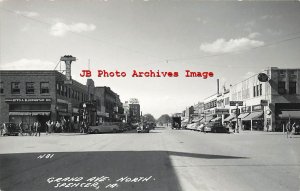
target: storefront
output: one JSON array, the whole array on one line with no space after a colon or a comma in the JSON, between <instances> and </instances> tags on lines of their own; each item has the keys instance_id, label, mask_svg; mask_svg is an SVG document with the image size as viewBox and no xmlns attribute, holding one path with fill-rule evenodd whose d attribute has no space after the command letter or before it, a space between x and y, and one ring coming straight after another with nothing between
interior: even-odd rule
<instances>
[{"instance_id":1,"label":"storefront","mask_svg":"<svg viewBox=\"0 0 300 191\"><path fill-rule=\"evenodd\" d=\"M41 122L42 132L45 128L45 123L50 119L51 115L51 107L52 99L50 98L6 98L5 101L9 106L8 105L9 111L9 121L17 124L21 122L26 126L32 125L35 121Z\"/></svg>"}]
</instances>

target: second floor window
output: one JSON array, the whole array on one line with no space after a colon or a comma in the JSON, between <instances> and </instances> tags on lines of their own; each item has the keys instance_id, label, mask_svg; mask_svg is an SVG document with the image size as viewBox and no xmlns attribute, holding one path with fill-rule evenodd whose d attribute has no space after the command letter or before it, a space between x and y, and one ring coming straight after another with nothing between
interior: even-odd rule
<instances>
[{"instance_id":1,"label":"second floor window","mask_svg":"<svg viewBox=\"0 0 300 191\"><path fill-rule=\"evenodd\" d=\"M296 82L290 81L289 84L289 94L296 94Z\"/></svg>"},{"instance_id":2,"label":"second floor window","mask_svg":"<svg viewBox=\"0 0 300 191\"><path fill-rule=\"evenodd\" d=\"M281 94L285 94L286 92L285 86L285 82L283 81L279 81L278 84L278 93Z\"/></svg>"},{"instance_id":3,"label":"second floor window","mask_svg":"<svg viewBox=\"0 0 300 191\"><path fill-rule=\"evenodd\" d=\"M11 94L20 94L20 82L12 82L11 85Z\"/></svg>"},{"instance_id":4,"label":"second floor window","mask_svg":"<svg viewBox=\"0 0 300 191\"><path fill-rule=\"evenodd\" d=\"M0 94L3 94L4 92L4 83L2 82L0 82Z\"/></svg>"},{"instance_id":5,"label":"second floor window","mask_svg":"<svg viewBox=\"0 0 300 191\"><path fill-rule=\"evenodd\" d=\"M34 82L26 82L26 94L34 94Z\"/></svg>"},{"instance_id":6,"label":"second floor window","mask_svg":"<svg viewBox=\"0 0 300 191\"><path fill-rule=\"evenodd\" d=\"M49 82L41 82L40 85L40 93L43 94L48 94L49 92Z\"/></svg>"}]
</instances>

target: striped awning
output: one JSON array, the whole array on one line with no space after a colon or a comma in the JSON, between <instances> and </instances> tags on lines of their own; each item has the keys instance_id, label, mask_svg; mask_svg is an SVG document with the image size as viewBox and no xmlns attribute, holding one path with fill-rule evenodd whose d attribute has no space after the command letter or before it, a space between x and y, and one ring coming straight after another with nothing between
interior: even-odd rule
<instances>
[{"instance_id":1,"label":"striped awning","mask_svg":"<svg viewBox=\"0 0 300 191\"><path fill-rule=\"evenodd\" d=\"M244 120L244 118L250 114L251 113L243 113L239 115L238 118ZM236 116L235 118L231 121L236 121Z\"/></svg>"},{"instance_id":2,"label":"striped awning","mask_svg":"<svg viewBox=\"0 0 300 191\"><path fill-rule=\"evenodd\" d=\"M210 121L215 122L221 120L221 117L217 117L215 118L214 118Z\"/></svg>"},{"instance_id":3,"label":"striped awning","mask_svg":"<svg viewBox=\"0 0 300 191\"><path fill-rule=\"evenodd\" d=\"M226 122L230 121L236 117L234 114L232 114L223 120Z\"/></svg>"},{"instance_id":4,"label":"striped awning","mask_svg":"<svg viewBox=\"0 0 300 191\"><path fill-rule=\"evenodd\" d=\"M253 112L251 113L242 120L256 120L262 117L263 113L262 111L260 112Z\"/></svg>"}]
</instances>

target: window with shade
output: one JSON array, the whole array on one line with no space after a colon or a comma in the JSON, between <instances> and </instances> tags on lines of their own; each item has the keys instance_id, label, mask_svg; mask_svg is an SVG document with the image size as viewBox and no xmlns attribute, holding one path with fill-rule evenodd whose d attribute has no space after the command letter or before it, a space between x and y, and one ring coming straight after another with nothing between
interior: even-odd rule
<instances>
[{"instance_id":1,"label":"window with shade","mask_svg":"<svg viewBox=\"0 0 300 191\"><path fill-rule=\"evenodd\" d=\"M49 82L41 82L40 85L40 94L49 94Z\"/></svg>"},{"instance_id":2,"label":"window with shade","mask_svg":"<svg viewBox=\"0 0 300 191\"><path fill-rule=\"evenodd\" d=\"M20 82L12 82L11 85L11 94L20 94Z\"/></svg>"},{"instance_id":3,"label":"window with shade","mask_svg":"<svg viewBox=\"0 0 300 191\"><path fill-rule=\"evenodd\" d=\"M34 94L34 82L26 82L26 94Z\"/></svg>"}]
</instances>

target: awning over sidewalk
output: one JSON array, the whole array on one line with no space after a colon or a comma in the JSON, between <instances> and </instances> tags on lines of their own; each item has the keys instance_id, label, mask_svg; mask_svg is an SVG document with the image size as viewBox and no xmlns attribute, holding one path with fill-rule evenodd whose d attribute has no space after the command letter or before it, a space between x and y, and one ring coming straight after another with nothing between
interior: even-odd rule
<instances>
[{"instance_id":1,"label":"awning over sidewalk","mask_svg":"<svg viewBox=\"0 0 300 191\"><path fill-rule=\"evenodd\" d=\"M182 119L182 123L187 123L188 121L188 119L184 119L183 121Z\"/></svg>"},{"instance_id":2,"label":"awning over sidewalk","mask_svg":"<svg viewBox=\"0 0 300 191\"><path fill-rule=\"evenodd\" d=\"M202 120L204 118L196 118L191 121L193 122L198 122Z\"/></svg>"},{"instance_id":3,"label":"awning over sidewalk","mask_svg":"<svg viewBox=\"0 0 300 191\"><path fill-rule=\"evenodd\" d=\"M263 113L262 111L260 112L253 112L251 113L242 120L256 120L262 117Z\"/></svg>"},{"instance_id":4,"label":"awning over sidewalk","mask_svg":"<svg viewBox=\"0 0 300 191\"><path fill-rule=\"evenodd\" d=\"M243 113L239 115L238 118L244 120L244 118L250 114L251 113ZM235 118L231 121L236 121L236 116Z\"/></svg>"},{"instance_id":5,"label":"awning over sidewalk","mask_svg":"<svg viewBox=\"0 0 300 191\"><path fill-rule=\"evenodd\" d=\"M214 118L213 115L209 115L211 116L207 116L205 117L203 122L208 122Z\"/></svg>"},{"instance_id":6,"label":"awning over sidewalk","mask_svg":"<svg viewBox=\"0 0 300 191\"><path fill-rule=\"evenodd\" d=\"M234 114L232 114L223 120L226 122L230 121L236 117Z\"/></svg>"},{"instance_id":7,"label":"awning over sidewalk","mask_svg":"<svg viewBox=\"0 0 300 191\"><path fill-rule=\"evenodd\" d=\"M293 119L297 118L295 119L300 119L300 111L282 111L282 114L279 115L280 118L285 119L291 118Z\"/></svg>"},{"instance_id":8,"label":"awning over sidewalk","mask_svg":"<svg viewBox=\"0 0 300 191\"><path fill-rule=\"evenodd\" d=\"M215 122L221 120L221 117L217 117L215 118L214 118L210 121Z\"/></svg>"}]
</instances>

